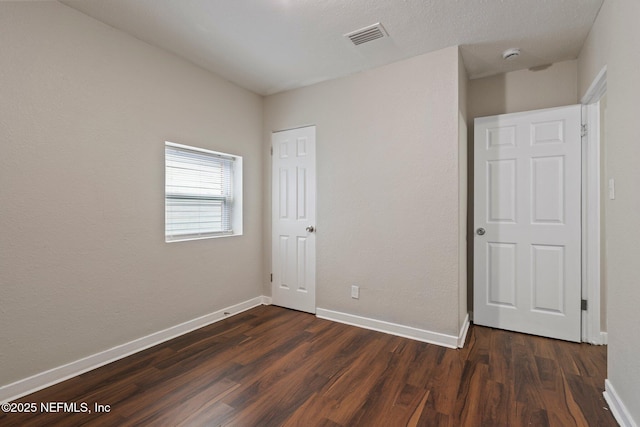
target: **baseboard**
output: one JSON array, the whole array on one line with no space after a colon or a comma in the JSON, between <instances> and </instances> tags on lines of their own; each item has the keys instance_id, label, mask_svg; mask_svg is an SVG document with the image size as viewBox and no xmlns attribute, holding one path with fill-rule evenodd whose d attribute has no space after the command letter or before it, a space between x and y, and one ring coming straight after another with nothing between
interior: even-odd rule
<instances>
[{"instance_id":1,"label":"baseboard","mask_svg":"<svg viewBox=\"0 0 640 427\"><path fill-rule=\"evenodd\" d=\"M608 343L608 336L607 332L601 332L600 334L601 338L601 342L600 340L601 345L607 345Z\"/></svg>"},{"instance_id":2,"label":"baseboard","mask_svg":"<svg viewBox=\"0 0 640 427\"><path fill-rule=\"evenodd\" d=\"M468 313L465 318L458 337L457 347L459 348L463 348L465 343L468 330L470 326L470 316Z\"/></svg>"},{"instance_id":3,"label":"baseboard","mask_svg":"<svg viewBox=\"0 0 640 427\"><path fill-rule=\"evenodd\" d=\"M464 335L461 330L460 336L456 336L439 333L394 323L354 315L320 308L316 308L316 317L350 325L407 338L451 348L458 348L459 341L464 341Z\"/></svg>"},{"instance_id":4,"label":"baseboard","mask_svg":"<svg viewBox=\"0 0 640 427\"><path fill-rule=\"evenodd\" d=\"M619 425L623 427L638 427L631 415L608 379L605 379L605 390L603 394L605 399L608 404L611 411Z\"/></svg>"},{"instance_id":5,"label":"baseboard","mask_svg":"<svg viewBox=\"0 0 640 427\"><path fill-rule=\"evenodd\" d=\"M9 402L42 389L66 380L151 347L226 318L258 306L271 303L271 297L260 296L177 325L151 334L67 364L63 365L4 386L0 387L0 403Z\"/></svg>"},{"instance_id":6,"label":"baseboard","mask_svg":"<svg viewBox=\"0 0 640 427\"><path fill-rule=\"evenodd\" d=\"M177 337L250 309L260 305L272 305L272 298L268 296L260 296L154 333L58 367L39 373L27 378L0 387L0 403L9 402L105 365ZM458 336L444 334L379 320L318 308L316 313L317 317L368 329L451 348L463 347L470 323L470 318L467 314Z\"/></svg>"}]
</instances>

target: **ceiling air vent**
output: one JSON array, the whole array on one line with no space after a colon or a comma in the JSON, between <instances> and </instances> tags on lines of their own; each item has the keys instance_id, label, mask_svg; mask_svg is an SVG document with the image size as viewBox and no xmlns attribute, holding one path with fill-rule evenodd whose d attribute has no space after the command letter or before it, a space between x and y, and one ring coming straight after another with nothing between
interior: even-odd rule
<instances>
[{"instance_id":1,"label":"ceiling air vent","mask_svg":"<svg viewBox=\"0 0 640 427\"><path fill-rule=\"evenodd\" d=\"M348 38L357 46L377 39L379 39L388 36L388 35L381 23L377 23L372 25L371 25L344 35Z\"/></svg>"}]
</instances>

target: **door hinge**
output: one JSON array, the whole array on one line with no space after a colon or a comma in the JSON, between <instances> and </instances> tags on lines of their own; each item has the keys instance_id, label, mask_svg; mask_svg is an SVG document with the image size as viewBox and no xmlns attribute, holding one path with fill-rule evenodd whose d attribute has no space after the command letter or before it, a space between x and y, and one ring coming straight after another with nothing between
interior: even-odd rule
<instances>
[{"instance_id":1,"label":"door hinge","mask_svg":"<svg viewBox=\"0 0 640 427\"><path fill-rule=\"evenodd\" d=\"M581 301L581 310L583 311L587 311L588 308L588 304L587 300L583 299Z\"/></svg>"},{"instance_id":2,"label":"door hinge","mask_svg":"<svg viewBox=\"0 0 640 427\"><path fill-rule=\"evenodd\" d=\"M271 273L270 276L270 282L273 282L273 273Z\"/></svg>"},{"instance_id":3,"label":"door hinge","mask_svg":"<svg viewBox=\"0 0 640 427\"><path fill-rule=\"evenodd\" d=\"M582 124L581 127L581 137L585 137L587 134L587 124Z\"/></svg>"},{"instance_id":4,"label":"door hinge","mask_svg":"<svg viewBox=\"0 0 640 427\"><path fill-rule=\"evenodd\" d=\"M274 146L270 147L270 154L272 157L273 153L273 147Z\"/></svg>"}]
</instances>

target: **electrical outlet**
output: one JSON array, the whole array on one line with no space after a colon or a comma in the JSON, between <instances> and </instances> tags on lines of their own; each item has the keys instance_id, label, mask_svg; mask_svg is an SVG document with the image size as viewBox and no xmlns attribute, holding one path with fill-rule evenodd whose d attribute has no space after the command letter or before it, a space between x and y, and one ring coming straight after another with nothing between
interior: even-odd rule
<instances>
[{"instance_id":1,"label":"electrical outlet","mask_svg":"<svg viewBox=\"0 0 640 427\"><path fill-rule=\"evenodd\" d=\"M359 299L359 286L355 285L352 285L351 290L351 297L354 299Z\"/></svg>"}]
</instances>

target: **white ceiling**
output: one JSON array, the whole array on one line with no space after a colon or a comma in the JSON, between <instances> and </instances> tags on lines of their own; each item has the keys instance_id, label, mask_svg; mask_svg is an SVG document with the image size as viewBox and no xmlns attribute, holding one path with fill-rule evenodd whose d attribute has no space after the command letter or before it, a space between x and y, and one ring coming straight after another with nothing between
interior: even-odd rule
<instances>
[{"instance_id":1,"label":"white ceiling","mask_svg":"<svg viewBox=\"0 0 640 427\"><path fill-rule=\"evenodd\" d=\"M60 0L65 4L149 43L166 49L256 93L266 95L339 77L454 45L461 45L464 63L471 79L576 58L601 6L603 0L163 0ZM391 37L376 40L356 47L343 35L376 22L382 23ZM516 60L502 61L502 51L511 47L519 47L523 53Z\"/></svg>"}]
</instances>

